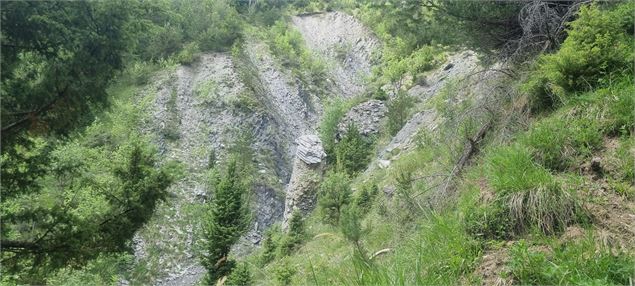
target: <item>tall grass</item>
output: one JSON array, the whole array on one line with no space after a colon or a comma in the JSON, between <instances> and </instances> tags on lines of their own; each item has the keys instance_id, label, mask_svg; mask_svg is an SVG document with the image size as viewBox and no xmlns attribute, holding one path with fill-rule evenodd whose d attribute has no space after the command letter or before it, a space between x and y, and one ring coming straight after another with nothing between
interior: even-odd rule
<instances>
[{"instance_id":1,"label":"tall grass","mask_svg":"<svg viewBox=\"0 0 635 286\"><path fill-rule=\"evenodd\" d=\"M561 243L554 243L553 252L533 250L524 241L514 245L510 251L510 259L509 266L512 276L517 283L525 285L632 285L635 275L635 257L624 252L613 252L607 248L601 246L597 246L592 236L588 236L580 241Z\"/></svg>"}]
</instances>

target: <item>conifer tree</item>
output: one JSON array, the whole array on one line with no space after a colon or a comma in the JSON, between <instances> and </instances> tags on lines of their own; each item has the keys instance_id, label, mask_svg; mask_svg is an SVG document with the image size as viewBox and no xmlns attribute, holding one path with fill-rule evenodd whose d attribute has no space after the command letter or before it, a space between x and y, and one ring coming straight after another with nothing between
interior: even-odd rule
<instances>
[{"instance_id":1,"label":"conifer tree","mask_svg":"<svg viewBox=\"0 0 635 286\"><path fill-rule=\"evenodd\" d=\"M228 164L225 174L217 181L215 185L213 198L210 202L208 214L206 219L204 233L206 241L204 246L205 252L201 258L203 266L207 269L208 273L206 282L211 285L215 284L218 279L229 274L236 263L228 258L231 247L247 229L249 220L246 197L248 187L240 178L236 161L232 159Z\"/></svg>"}]
</instances>

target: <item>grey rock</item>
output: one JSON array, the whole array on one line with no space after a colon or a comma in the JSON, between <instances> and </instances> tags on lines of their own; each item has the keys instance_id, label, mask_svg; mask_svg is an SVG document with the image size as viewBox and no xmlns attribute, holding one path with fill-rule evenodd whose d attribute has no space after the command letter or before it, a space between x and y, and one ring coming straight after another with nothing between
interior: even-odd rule
<instances>
[{"instance_id":1,"label":"grey rock","mask_svg":"<svg viewBox=\"0 0 635 286\"><path fill-rule=\"evenodd\" d=\"M310 165L320 163L326 156L321 141L317 135L305 135L300 137L296 141L297 145L296 153L296 157L305 163Z\"/></svg>"},{"instance_id":2,"label":"grey rock","mask_svg":"<svg viewBox=\"0 0 635 286\"><path fill-rule=\"evenodd\" d=\"M323 174L324 164L323 160L326 155L319 139L316 135L306 135L301 137L297 140L298 146L291 179L286 189L285 206L283 221L283 229L287 229L289 219L295 210L299 210L302 215L308 214L315 206L317 194L317 190Z\"/></svg>"},{"instance_id":3,"label":"grey rock","mask_svg":"<svg viewBox=\"0 0 635 286\"><path fill-rule=\"evenodd\" d=\"M338 124L338 132L336 135L337 138L341 138L345 134L347 129L350 124L354 124L358 129L362 135L367 136L373 135L379 133L382 127L381 121L386 115L387 109L383 101L377 100L369 100L352 107L346 114Z\"/></svg>"}]
</instances>

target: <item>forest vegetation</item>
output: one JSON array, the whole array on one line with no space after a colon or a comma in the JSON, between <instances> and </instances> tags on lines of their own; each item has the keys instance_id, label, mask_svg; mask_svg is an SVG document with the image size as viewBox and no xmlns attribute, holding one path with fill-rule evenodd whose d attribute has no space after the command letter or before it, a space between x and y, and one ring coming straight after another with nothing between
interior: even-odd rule
<instances>
[{"instance_id":1,"label":"forest vegetation","mask_svg":"<svg viewBox=\"0 0 635 286\"><path fill-rule=\"evenodd\" d=\"M110 1L2 1L1 6L1 120L0 285L164 285L163 265L180 268L181 261L166 261L159 251L138 252L140 235L149 244L172 244L158 238L172 226L164 207L191 225L186 235L193 246L174 245L176 256L185 254L203 271L186 285L631 285L635 284L635 1L537 0L504 1L380 0L153 0L114 0ZM280 214L271 225L260 225L260 189L272 189L271 201L283 196L295 163L284 154L293 143L282 140L291 132L271 131L289 117L262 95L273 92L266 84L277 78L293 87L279 93L288 95L296 91L315 116L315 129L325 152L321 175L311 179L315 200L310 213L294 210L284 223ZM315 51L295 19L335 13L357 19L379 43L370 57L372 68L360 83L364 91L348 97L336 85L334 61ZM229 119L207 124L202 141L184 133L186 100ZM375 134L358 124L342 124L354 107L376 99L386 108ZM182 83L179 76L200 68L227 81ZM466 53L477 55L479 68L463 78L451 78L451 72L468 63ZM341 63L348 63L358 50L344 44L327 50ZM202 192L183 199L180 191L193 184ZM414 128L411 143L391 148ZM230 60L210 67L199 64L209 58ZM240 125L254 121L263 126L259 133ZM233 132L212 129L222 124L235 128ZM416 95L417 88L433 90L429 95ZM184 100L183 90L189 88L193 99ZM235 71L230 76L219 72L223 67ZM245 248L250 235L259 239ZM265 78L272 69L283 74ZM238 90L233 98L221 93ZM258 62L273 64L260 70Z\"/></svg>"}]
</instances>

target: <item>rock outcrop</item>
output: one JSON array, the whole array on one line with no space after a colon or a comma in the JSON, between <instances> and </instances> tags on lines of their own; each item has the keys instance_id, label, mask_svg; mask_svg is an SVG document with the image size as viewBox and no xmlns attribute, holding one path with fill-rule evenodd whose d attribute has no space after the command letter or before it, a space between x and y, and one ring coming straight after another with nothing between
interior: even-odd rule
<instances>
[{"instance_id":1,"label":"rock outcrop","mask_svg":"<svg viewBox=\"0 0 635 286\"><path fill-rule=\"evenodd\" d=\"M338 139L345 134L349 124L354 124L358 129L362 135L367 136L379 133L381 126L381 120L386 116L387 109L383 101L377 100L369 100L351 108L338 124Z\"/></svg>"},{"instance_id":2,"label":"rock outcrop","mask_svg":"<svg viewBox=\"0 0 635 286\"><path fill-rule=\"evenodd\" d=\"M326 154L323 149L321 141L317 135L304 135L296 140L297 146L291 178L286 190L285 207L283 223L283 229L287 227L288 221L295 210L297 210L304 215L308 214L315 206L317 192L323 171Z\"/></svg>"},{"instance_id":3,"label":"rock outcrop","mask_svg":"<svg viewBox=\"0 0 635 286\"><path fill-rule=\"evenodd\" d=\"M353 97L364 91L364 78L370 75L372 66L373 53L377 52L380 47L380 43L373 33L359 21L350 15L340 12L327 12L308 15L299 15L292 18L292 22L302 35L308 48L328 63L328 72L338 93L346 97Z\"/></svg>"}]
</instances>

